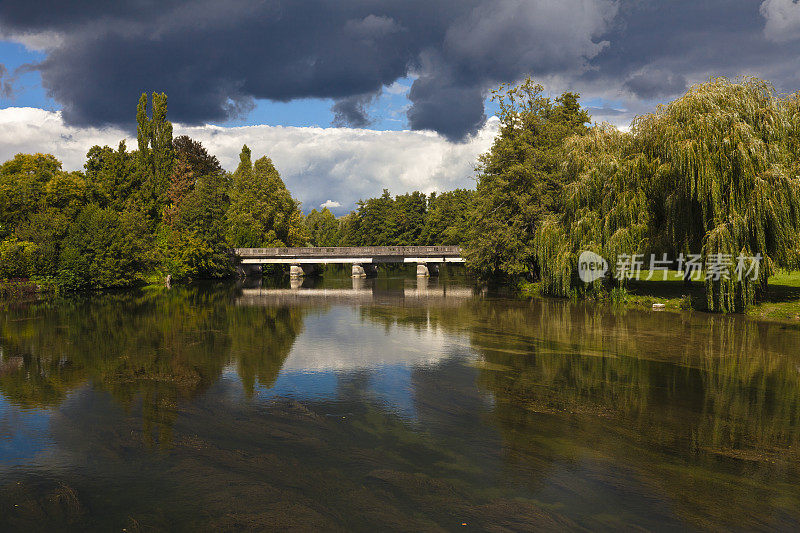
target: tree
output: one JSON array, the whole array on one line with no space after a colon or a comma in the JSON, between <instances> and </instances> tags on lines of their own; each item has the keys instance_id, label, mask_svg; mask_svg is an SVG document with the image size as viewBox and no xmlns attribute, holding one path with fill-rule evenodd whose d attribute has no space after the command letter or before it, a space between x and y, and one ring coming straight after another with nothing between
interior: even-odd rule
<instances>
[{"instance_id":1,"label":"tree","mask_svg":"<svg viewBox=\"0 0 800 533\"><path fill-rule=\"evenodd\" d=\"M428 202L426 195L418 191L406 194L395 196L390 216L387 226L387 241L388 245L406 246L419 244L424 225L427 212Z\"/></svg>"},{"instance_id":2,"label":"tree","mask_svg":"<svg viewBox=\"0 0 800 533\"><path fill-rule=\"evenodd\" d=\"M335 217L328 208L323 208L321 211L313 210L305 217L305 224L309 238L309 243L313 246L330 247L338 245L339 239L339 223Z\"/></svg>"},{"instance_id":3,"label":"tree","mask_svg":"<svg viewBox=\"0 0 800 533\"><path fill-rule=\"evenodd\" d=\"M470 231L470 219L474 206L475 192L467 189L457 189L452 191L439 194L433 193L429 196L427 213L423 229L419 239L419 245L462 245Z\"/></svg>"},{"instance_id":4,"label":"tree","mask_svg":"<svg viewBox=\"0 0 800 533\"><path fill-rule=\"evenodd\" d=\"M172 224L163 226L161 240L164 260L163 269L177 280L186 279L203 279L224 277L232 273L232 262L226 238L226 211L229 204L227 175L223 172L215 172L204 176L197 180L195 187L186 195L175 215Z\"/></svg>"},{"instance_id":5,"label":"tree","mask_svg":"<svg viewBox=\"0 0 800 533\"><path fill-rule=\"evenodd\" d=\"M24 241L20 241L15 238L0 241L0 280L16 278L29 278L33 273L34 261L34 257L37 251L34 243Z\"/></svg>"},{"instance_id":6,"label":"tree","mask_svg":"<svg viewBox=\"0 0 800 533\"><path fill-rule=\"evenodd\" d=\"M97 189L99 196L98 201L102 207L110 207L115 210L122 211L132 194L139 189L141 182L141 175L136 172L136 166L137 156L127 151L124 139L119 143L117 151L109 147L94 146L87 152L87 160L84 166L87 181Z\"/></svg>"},{"instance_id":7,"label":"tree","mask_svg":"<svg viewBox=\"0 0 800 533\"><path fill-rule=\"evenodd\" d=\"M60 286L70 289L106 288L129 286L141 281L142 274L149 269L148 249L148 232L144 222L138 213L128 211L120 213L91 204L82 210L70 227L61 249L58 274Z\"/></svg>"},{"instance_id":8,"label":"tree","mask_svg":"<svg viewBox=\"0 0 800 533\"><path fill-rule=\"evenodd\" d=\"M33 214L17 227L16 235L19 240L34 243L36 246L32 260L32 268L31 275L42 277L56 278L58 272L60 255L63 241L67 234L74 214L68 215L60 209L54 207L41 210Z\"/></svg>"},{"instance_id":9,"label":"tree","mask_svg":"<svg viewBox=\"0 0 800 533\"><path fill-rule=\"evenodd\" d=\"M185 135L177 137L172 141L174 157L176 161L183 161L196 176L203 176L222 173L223 170L216 156L210 155L200 142L192 139Z\"/></svg>"},{"instance_id":10,"label":"tree","mask_svg":"<svg viewBox=\"0 0 800 533\"><path fill-rule=\"evenodd\" d=\"M359 201L356 214L359 219L359 229L354 245L365 246L385 246L393 244L390 226L390 222L394 217L395 204L388 190L384 189L383 194L377 198L371 198L364 201Z\"/></svg>"},{"instance_id":11,"label":"tree","mask_svg":"<svg viewBox=\"0 0 800 533\"><path fill-rule=\"evenodd\" d=\"M166 195L172 174L174 160L173 153L172 124L166 119L167 111L167 96L163 93L154 93L152 95L152 119L147 114L147 95L143 93L140 98L137 108L137 136L138 146L137 167L141 177L141 186L139 197L140 206L144 213L154 222L160 218L160 212L167 202Z\"/></svg>"},{"instance_id":12,"label":"tree","mask_svg":"<svg viewBox=\"0 0 800 533\"><path fill-rule=\"evenodd\" d=\"M339 238L338 242L340 246L359 246L362 241L361 233L361 220L356 212L352 212L342 217L339 221Z\"/></svg>"},{"instance_id":13,"label":"tree","mask_svg":"<svg viewBox=\"0 0 800 533\"><path fill-rule=\"evenodd\" d=\"M235 247L266 247L299 246L304 245L307 240L299 203L292 198L271 160L267 156L260 158L253 166L249 149L245 144L240 155L240 163L233 177L233 188L231 194L231 204L227 214L228 226L228 242Z\"/></svg>"},{"instance_id":14,"label":"tree","mask_svg":"<svg viewBox=\"0 0 800 533\"><path fill-rule=\"evenodd\" d=\"M604 125L593 129L592 134L570 140L566 168L572 182L565 192L564 211L549 218L537 235L537 262L547 266L543 274L545 292L562 295L581 286L574 275L579 251L594 250L614 263L619 254L650 253L699 253L706 268L714 258L724 258L731 276L717 279L709 275L705 281L708 309L725 312L742 310L752 303L776 267L796 267L800 224L800 185L797 144L800 133L799 96L778 97L770 85L752 77L735 82L720 78L692 87L684 96L635 121L629 134ZM756 279L735 275L736 259L742 257L746 271L754 264L746 258L762 256Z\"/></svg>"},{"instance_id":15,"label":"tree","mask_svg":"<svg viewBox=\"0 0 800 533\"><path fill-rule=\"evenodd\" d=\"M479 173L475 210L470 234L465 247L465 253L468 266L483 278L496 277L537 276L539 268L535 254L534 239L538 227L548 215L560 210L562 193L567 177L563 167L565 140L573 135L584 135L588 130L589 115L578 105L578 94L566 92L554 101L542 95L543 87L529 79L510 89L504 86L495 91L493 99L500 105L500 131L490 151L480 157L478 167Z\"/></svg>"},{"instance_id":16,"label":"tree","mask_svg":"<svg viewBox=\"0 0 800 533\"><path fill-rule=\"evenodd\" d=\"M11 235L16 227L38 209L45 195L45 188L48 182L61 171L61 164L54 156L47 154L18 154L12 159L0 165L0 238Z\"/></svg>"},{"instance_id":17,"label":"tree","mask_svg":"<svg viewBox=\"0 0 800 533\"><path fill-rule=\"evenodd\" d=\"M231 258L225 236L225 217L229 204L229 177L222 169L216 157L209 155L201 143L183 135L173 141L175 160L170 186L167 192L169 203L163 213L163 221L156 235L161 261L161 270L176 280L224 277L232 272Z\"/></svg>"}]
</instances>

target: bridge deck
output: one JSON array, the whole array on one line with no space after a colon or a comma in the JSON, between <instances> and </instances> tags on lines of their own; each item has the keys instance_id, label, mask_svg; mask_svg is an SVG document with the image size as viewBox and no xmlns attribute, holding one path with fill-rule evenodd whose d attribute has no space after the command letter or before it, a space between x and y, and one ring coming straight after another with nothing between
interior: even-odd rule
<instances>
[{"instance_id":1,"label":"bridge deck","mask_svg":"<svg viewBox=\"0 0 800 533\"><path fill-rule=\"evenodd\" d=\"M345 263L450 262L463 262L460 246L375 246L373 247L305 247L283 248L240 248L233 250L243 264Z\"/></svg>"}]
</instances>

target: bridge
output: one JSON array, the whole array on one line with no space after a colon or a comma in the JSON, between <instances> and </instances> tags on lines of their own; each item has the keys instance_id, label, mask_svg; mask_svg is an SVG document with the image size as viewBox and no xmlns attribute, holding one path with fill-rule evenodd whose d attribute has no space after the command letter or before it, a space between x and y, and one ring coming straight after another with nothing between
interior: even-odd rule
<instances>
[{"instance_id":1,"label":"bridge","mask_svg":"<svg viewBox=\"0 0 800 533\"><path fill-rule=\"evenodd\" d=\"M262 264L290 264L290 276L296 278L312 274L318 264L352 264L352 277L364 277L376 275L379 264L400 263L417 263L417 276L438 275L439 263L463 263L462 251L459 246L376 246L374 247L305 247L283 248L238 248L234 250L240 275L245 276L256 273Z\"/></svg>"}]
</instances>

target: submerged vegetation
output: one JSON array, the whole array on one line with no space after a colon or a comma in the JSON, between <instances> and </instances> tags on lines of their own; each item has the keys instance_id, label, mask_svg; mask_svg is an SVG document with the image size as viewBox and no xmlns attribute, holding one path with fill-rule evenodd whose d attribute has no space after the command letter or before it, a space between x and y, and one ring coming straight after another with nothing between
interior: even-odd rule
<instances>
[{"instance_id":1,"label":"submerged vegetation","mask_svg":"<svg viewBox=\"0 0 800 533\"><path fill-rule=\"evenodd\" d=\"M147 112L148 98L143 94L137 109L137 150L94 146L89 150L84 172L64 172L53 155L19 155L0 166L0 280L23 279L69 289L124 287L171 277L177 281L232 275L231 247L285 246L462 245L469 269L482 281L536 283L537 294L565 297L627 295L629 280L613 270L623 257L664 258L671 270L681 270L680 257L696 255L701 274L723 265L730 273L739 268L753 276L704 276L703 307L713 311L742 312L765 294L771 276L800 264L800 95L778 95L768 83L753 77L734 81L719 78L692 87L685 95L635 120L628 132L606 124L594 125L573 92L550 98L530 78L514 88L503 86L494 94L500 108L500 130L490 151L479 158L477 190L391 195L386 189L381 196L360 201L354 211L337 219L327 208L304 216L268 156L252 162L250 149L243 147L238 168L230 174L197 142L185 136L173 139L165 95L153 93L151 116ZM578 276L578 256L585 250L601 255L611 267L609 275L586 284Z\"/></svg>"},{"instance_id":2,"label":"submerged vegetation","mask_svg":"<svg viewBox=\"0 0 800 533\"><path fill-rule=\"evenodd\" d=\"M484 529L506 524L508 529L530 530L556 523L588 528L615 525L706 527L796 529L800 511L796 482L800 473L800 381L797 327L750 321L738 316L650 313L541 299L530 302L491 299L413 300L390 306L384 298L332 307L327 299L271 299L262 288L253 299L230 284L181 286L169 291L136 291L30 304L0 315L0 396L19 411L19 442L31 442L35 456L3 457L13 465L0 485L0 529L27 529L38 526L134 530L137 523L156 529L216 526L223 529L318 522L324 530L358 522L410 524L419 529L465 523ZM40 452L39 419L24 419L37 412L46 417L52 453ZM387 367L362 357L390 345L398 357ZM323 353L319 348L342 323L357 325ZM395 293L396 284L375 288Z\"/></svg>"}]
</instances>

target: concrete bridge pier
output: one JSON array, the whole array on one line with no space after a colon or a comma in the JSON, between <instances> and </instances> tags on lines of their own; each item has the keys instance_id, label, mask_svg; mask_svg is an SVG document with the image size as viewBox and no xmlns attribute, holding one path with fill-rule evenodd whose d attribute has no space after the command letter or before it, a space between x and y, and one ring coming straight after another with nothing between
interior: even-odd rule
<instances>
[{"instance_id":1,"label":"concrete bridge pier","mask_svg":"<svg viewBox=\"0 0 800 533\"><path fill-rule=\"evenodd\" d=\"M373 277L377 275L377 267L375 264L367 263L353 263L352 268L352 277L356 278L369 277Z\"/></svg>"},{"instance_id":2,"label":"concrete bridge pier","mask_svg":"<svg viewBox=\"0 0 800 533\"><path fill-rule=\"evenodd\" d=\"M306 276L311 276L315 274L317 270L315 264L305 263L297 263L295 264L291 264L290 269L290 278L298 278Z\"/></svg>"},{"instance_id":3,"label":"concrete bridge pier","mask_svg":"<svg viewBox=\"0 0 800 533\"><path fill-rule=\"evenodd\" d=\"M418 262L417 265L417 276L422 276L426 277L431 276L439 276L439 265L436 263L432 263Z\"/></svg>"},{"instance_id":4,"label":"concrete bridge pier","mask_svg":"<svg viewBox=\"0 0 800 533\"><path fill-rule=\"evenodd\" d=\"M241 278L245 278L260 277L262 274L262 269L260 264L237 264L236 267L237 277Z\"/></svg>"}]
</instances>

